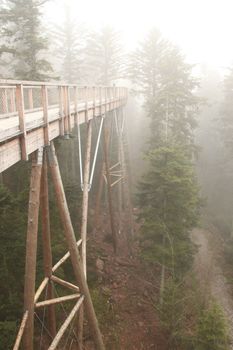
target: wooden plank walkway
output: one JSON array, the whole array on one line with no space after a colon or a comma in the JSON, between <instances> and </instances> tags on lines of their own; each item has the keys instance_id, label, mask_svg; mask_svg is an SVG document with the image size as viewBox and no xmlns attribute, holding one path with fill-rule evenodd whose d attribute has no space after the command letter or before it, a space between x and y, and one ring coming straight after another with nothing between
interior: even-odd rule
<instances>
[{"instance_id":1,"label":"wooden plank walkway","mask_svg":"<svg viewBox=\"0 0 233 350\"><path fill-rule=\"evenodd\" d=\"M127 98L127 89L119 87L81 87L74 85L69 85L53 83L12 81L8 80L0 80L0 173L7 169L22 159L27 160L29 155L36 150L49 144L50 141L60 136L70 135L76 123L82 124L95 117L99 117L107 112L118 108L126 104Z\"/></svg>"}]
</instances>

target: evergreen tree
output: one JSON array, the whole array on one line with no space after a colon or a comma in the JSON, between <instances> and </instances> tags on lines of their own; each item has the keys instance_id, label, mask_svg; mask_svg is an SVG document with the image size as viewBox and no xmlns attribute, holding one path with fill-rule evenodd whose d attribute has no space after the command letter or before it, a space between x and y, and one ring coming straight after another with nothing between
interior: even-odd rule
<instances>
[{"instance_id":1,"label":"evergreen tree","mask_svg":"<svg viewBox=\"0 0 233 350\"><path fill-rule=\"evenodd\" d=\"M151 31L146 39L134 53L129 68L129 74L138 91L143 95L145 103L144 107L150 120L150 137L148 145L147 160L148 169L139 187L139 204L141 209L142 227L142 253L145 258L161 264L160 302L164 293L165 268L167 267L174 279L181 278L186 270L190 267L194 249L190 239L190 230L197 224L199 203L198 190L192 163L194 143L193 136L193 130L196 126L195 117L198 107L199 100L195 97L194 92L197 85L191 74L191 66L186 64L178 49L162 37L156 29Z\"/></svg>"},{"instance_id":2,"label":"evergreen tree","mask_svg":"<svg viewBox=\"0 0 233 350\"><path fill-rule=\"evenodd\" d=\"M0 48L0 56L7 54L6 59L8 59L12 68L11 77L14 78L28 80L39 80L43 81L48 79L48 73L52 73L52 67L45 57L48 44L47 39L41 33L41 6L46 1L38 0L6 0L0 10L0 17L1 27L0 31L2 40L2 44Z\"/></svg>"},{"instance_id":3,"label":"evergreen tree","mask_svg":"<svg viewBox=\"0 0 233 350\"><path fill-rule=\"evenodd\" d=\"M226 350L230 349L229 342L228 331L225 318L221 309L215 302L209 308L209 309L202 312L198 321L197 334L197 341L196 350Z\"/></svg>"},{"instance_id":4,"label":"evergreen tree","mask_svg":"<svg viewBox=\"0 0 233 350\"><path fill-rule=\"evenodd\" d=\"M1 242L0 247L0 283L1 287L0 304L0 349L12 348L17 329L17 322L21 317L23 294L23 284L24 264L25 246L25 241L26 213L24 193L17 197L12 195L12 193L4 187L0 185L0 238Z\"/></svg>"},{"instance_id":5,"label":"evergreen tree","mask_svg":"<svg viewBox=\"0 0 233 350\"><path fill-rule=\"evenodd\" d=\"M221 110L222 132L223 139L226 146L229 150L231 152L233 148L233 142L232 138L233 126L232 118L233 112L232 100L233 96L233 67L232 67L230 68L229 69L229 73L225 76L223 84L224 84L224 90L223 101Z\"/></svg>"},{"instance_id":6,"label":"evergreen tree","mask_svg":"<svg viewBox=\"0 0 233 350\"><path fill-rule=\"evenodd\" d=\"M159 147L150 152L147 157L149 169L139 187L140 191L138 196L141 209L140 217L143 218L142 231L142 254L148 260L165 265L172 273L173 277L178 277L184 273L190 266L192 262L193 247L190 241L189 234L190 230L197 224L198 216L198 190L192 164L190 158L189 152L186 147L171 140L169 140Z\"/></svg>"},{"instance_id":7,"label":"evergreen tree","mask_svg":"<svg viewBox=\"0 0 233 350\"><path fill-rule=\"evenodd\" d=\"M157 29L153 29L135 52L131 56L128 71L129 76L135 89L143 95L145 103L144 106L151 123L151 134L150 143L152 147L159 145L165 136L164 132L165 128L169 131L173 138L188 144L193 144L193 130L196 126L196 122L195 117L198 110L199 99L193 93L198 84L191 74L192 66L186 64L178 48L163 38L161 34Z\"/></svg>"},{"instance_id":8,"label":"evergreen tree","mask_svg":"<svg viewBox=\"0 0 233 350\"><path fill-rule=\"evenodd\" d=\"M86 52L86 58L85 56L86 65L85 69L86 69L88 75L88 79L89 83L94 84L100 84L106 86L113 84L115 81L121 77L123 64L123 58L121 46L120 44L119 33L109 26L105 26L99 31L90 33L85 50Z\"/></svg>"},{"instance_id":9,"label":"evergreen tree","mask_svg":"<svg viewBox=\"0 0 233 350\"><path fill-rule=\"evenodd\" d=\"M56 57L58 57L57 63L59 72L62 80L71 83L80 83L84 81L84 72L83 68L84 60L84 28L81 24L77 25L77 19L72 18L68 4L65 8L65 19L63 25L55 25L52 37L54 42L54 52Z\"/></svg>"}]
</instances>

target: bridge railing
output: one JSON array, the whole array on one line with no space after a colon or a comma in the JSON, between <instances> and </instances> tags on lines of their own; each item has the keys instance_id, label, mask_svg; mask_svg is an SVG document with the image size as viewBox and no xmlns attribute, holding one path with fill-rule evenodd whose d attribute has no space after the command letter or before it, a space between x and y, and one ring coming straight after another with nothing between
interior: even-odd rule
<instances>
[{"instance_id":1,"label":"bridge railing","mask_svg":"<svg viewBox=\"0 0 233 350\"><path fill-rule=\"evenodd\" d=\"M25 112L42 109L43 105L42 96L42 87L45 86L47 91L48 99L48 108L59 107L59 103L65 96L61 94L61 90L66 90L71 104L73 108L77 99L77 102L93 102L91 103L99 102L106 99L111 100L118 98L126 97L126 89L121 87L115 87L89 86L67 85L54 83L40 82L29 82L6 80L0 80L0 118L4 118L16 115L17 113L17 95L16 91L19 84L22 88L22 92L24 109Z\"/></svg>"},{"instance_id":2,"label":"bridge railing","mask_svg":"<svg viewBox=\"0 0 233 350\"><path fill-rule=\"evenodd\" d=\"M36 82L5 80L0 80L0 173L21 159L27 160L29 155L37 149L49 144L49 142L59 136L69 135L76 123L82 124L95 117L97 117L124 105L127 100L127 89L122 87L87 86L83 87L76 85L70 85L58 83Z\"/></svg>"}]
</instances>

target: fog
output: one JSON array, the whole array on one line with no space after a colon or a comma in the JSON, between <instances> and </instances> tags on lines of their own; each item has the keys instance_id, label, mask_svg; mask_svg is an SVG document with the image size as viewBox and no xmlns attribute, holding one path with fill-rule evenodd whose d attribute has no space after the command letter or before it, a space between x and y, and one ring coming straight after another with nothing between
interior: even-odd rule
<instances>
[{"instance_id":1,"label":"fog","mask_svg":"<svg viewBox=\"0 0 233 350\"><path fill-rule=\"evenodd\" d=\"M42 349L54 348L59 340L63 349L95 349L115 349L204 350L233 349L233 69L233 0L83 0L0 0L0 268L0 350L13 348L23 309L25 320L18 337L26 344L25 350ZM71 305L63 306L63 302L81 297L68 317L63 318ZM80 294L63 296L64 290L56 289L55 282ZM34 328L34 313L40 322ZM77 323L75 319L79 307L81 312ZM53 274L60 267L59 278ZM62 309L52 307L60 302Z\"/></svg>"},{"instance_id":2,"label":"fog","mask_svg":"<svg viewBox=\"0 0 233 350\"><path fill-rule=\"evenodd\" d=\"M197 64L205 63L220 71L224 71L233 61L233 46L230 44L232 40L233 24L232 20L233 4L231 0L204 0L206 1L198 0L147 0L143 1L123 0L114 1L112 0L102 0L98 1L90 0L82 1L66 0L64 6L64 1L56 0L49 2L46 8L46 14L49 20L53 22L58 23L64 20L64 7L69 6L71 10L72 16L75 21L87 23L88 27L93 27L98 29L105 25L110 25L120 31L126 52L135 47L138 43L152 27L158 27L164 35L180 47L190 63ZM56 5L56 11L53 10Z\"/></svg>"}]
</instances>

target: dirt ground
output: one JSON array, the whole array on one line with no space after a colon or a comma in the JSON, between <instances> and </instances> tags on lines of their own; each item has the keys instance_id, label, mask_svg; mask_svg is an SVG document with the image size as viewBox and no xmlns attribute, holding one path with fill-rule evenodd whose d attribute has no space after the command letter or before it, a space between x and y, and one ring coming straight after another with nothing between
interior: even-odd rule
<instances>
[{"instance_id":1,"label":"dirt ground","mask_svg":"<svg viewBox=\"0 0 233 350\"><path fill-rule=\"evenodd\" d=\"M107 350L166 350L165 344L166 342L160 331L155 307L156 299L159 290L158 286L160 273L160 269L151 268L141 260L135 243L132 254L127 250L127 240L123 233L119 234L119 240L118 255L114 254L107 230L96 235L91 239L89 243L95 251L96 258L96 252L100 247L99 256L95 263L100 280L99 285L100 291L109 293L109 313L114 313L113 321L110 316L110 322L115 322L113 326L105 325L102 329ZM114 329L114 342L112 331Z\"/></svg>"},{"instance_id":2,"label":"dirt ground","mask_svg":"<svg viewBox=\"0 0 233 350\"><path fill-rule=\"evenodd\" d=\"M231 349L233 349L233 302L229 286L224 275L218 259L219 255L219 248L218 244L221 244L211 232L207 230L201 229L195 229L192 233L192 239L194 243L198 245L199 248L195 258L194 267L196 273L198 278L204 294L208 297L212 295L223 309L226 318L229 324L230 339L231 345Z\"/></svg>"}]
</instances>

